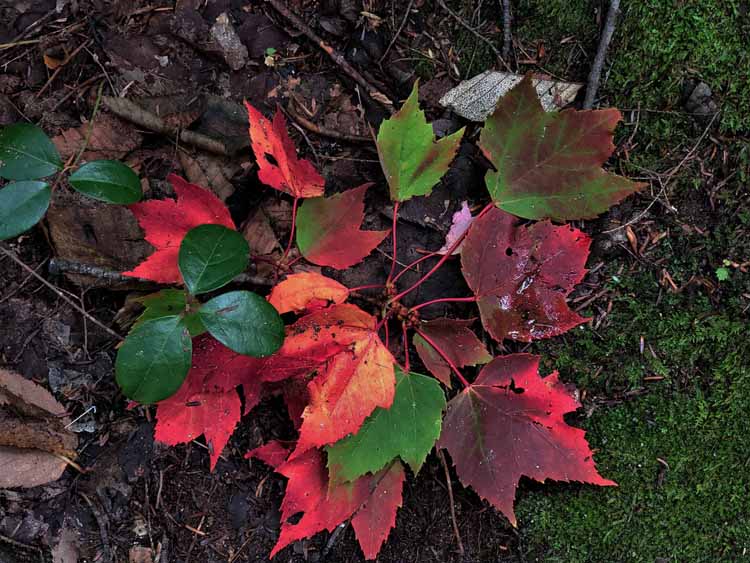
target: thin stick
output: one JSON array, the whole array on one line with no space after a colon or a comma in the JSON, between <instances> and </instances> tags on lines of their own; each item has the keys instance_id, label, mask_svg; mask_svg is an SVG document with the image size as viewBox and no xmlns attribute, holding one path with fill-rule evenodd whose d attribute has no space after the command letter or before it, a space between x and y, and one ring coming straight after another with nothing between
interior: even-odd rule
<instances>
[{"instance_id":1,"label":"thin stick","mask_svg":"<svg viewBox=\"0 0 750 563\"><path fill-rule=\"evenodd\" d=\"M286 18L289 22L301 32L309 39L318 45L323 51L327 53L332 60L341 67L343 71L368 93L371 98L379 103L391 112L394 110L393 103L388 97L373 86L353 67L350 65L343 55L327 43L318 35L298 16L292 13L281 0L267 0L279 14Z\"/></svg>"},{"instance_id":2,"label":"thin stick","mask_svg":"<svg viewBox=\"0 0 750 563\"><path fill-rule=\"evenodd\" d=\"M110 335L118 340L122 341L125 339L97 319L92 316L68 297L58 288L49 282L40 275L16 256L14 252L0 245L0 251L7 256L26 271L46 286L77 311L85 317Z\"/></svg>"},{"instance_id":3,"label":"thin stick","mask_svg":"<svg viewBox=\"0 0 750 563\"><path fill-rule=\"evenodd\" d=\"M351 293L367 289L374 289L383 288L386 286L383 284L368 284L366 285L356 286L352 288L348 288L349 292Z\"/></svg>"},{"instance_id":4,"label":"thin stick","mask_svg":"<svg viewBox=\"0 0 750 563\"><path fill-rule=\"evenodd\" d=\"M399 279L406 273L411 269L418 265L420 263L426 260L440 255L434 251L430 253L426 254L410 264L406 266L393 278L392 282L395 283Z\"/></svg>"},{"instance_id":5,"label":"thin stick","mask_svg":"<svg viewBox=\"0 0 750 563\"><path fill-rule=\"evenodd\" d=\"M370 143L374 141L370 137L343 133L338 131L326 128L316 124L300 114L295 108L298 103L295 98L291 98L286 110L290 117L301 126L311 132L318 135L327 137L342 141L357 143Z\"/></svg>"},{"instance_id":6,"label":"thin stick","mask_svg":"<svg viewBox=\"0 0 750 563\"><path fill-rule=\"evenodd\" d=\"M444 468L449 496L450 508L453 530L457 542L460 555L464 556L464 549L457 522L455 511L455 504L452 487L452 482L447 463L443 451L438 448L438 454Z\"/></svg>"},{"instance_id":7,"label":"thin stick","mask_svg":"<svg viewBox=\"0 0 750 563\"><path fill-rule=\"evenodd\" d=\"M512 25L512 16L510 0L502 0L503 16L503 45L502 54L504 59L509 59L512 42L511 23Z\"/></svg>"},{"instance_id":8,"label":"thin stick","mask_svg":"<svg viewBox=\"0 0 750 563\"><path fill-rule=\"evenodd\" d=\"M426 342L432 346L439 355L443 358L465 387L469 387L470 385L460 372L454 363L440 347L428 336L424 332L419 329L415 327L414 329Z\"/></svg>"},{"instance_id":9,"label":"thin stick","mask_svg":"<svg viewBox=\"0 0 750 563\"><path fill-rule=\"evenodd\" d=\"M439 303L450 302L476 302L478 297L472 296L470 297L464 297L440 298L434 299L414 306L409 310L416 311L427 306Z\"/></svg>"},{"instance_id":10,"label":"thin stick","mask_svg":"<svg viewBox=\"0 0 750 563\"><path fill-rule=\"evenodd\" d=\"M35 95L34 99L38 99L46 90L55 79L65 66L69 62L85 47L91 42L89 41L85 41L74 50L57 68L39 92Z\"/></svg>"},{"instance_id":11,"label":"thin stick","mask_svg":"<svg viewBox=\"0 0 750 563\"><path fill-rule=\"evenodd\" d=\"M591 109L595 99L599 84L601 72L604 64L608 47L613 35L615 28L617 16L619 9L620 0L611 0L609 9L606 17L605 26L601 36L597 51L588 79L587 87L583 107L585 109Z\"/></svg>"},{"instance_id":12,"label":"thin stick","mask_svg":"<svg viewBox=\"0 0 750 563\"><path fill-rule=\"evenodd\" d=\"M393 241L392 248L392 260L390 272L387 278L386 284L387 286L391 282L394 275L396 266L397 258L397 223L398 217L399 203L397 200L394 205L393 212L393 216L391 236Z\"/></svg>"},{"instance_id":13,"label":"thin stick","mask_svg":"<svg viewBox=\"0 0 750 563\"><path fill-rule=\"evenodd\" d=\"M95 121L101 102L104 81L102 81L99 86L95 103L85 136L83 144L70 167L75 167L78 162L87 148L94 129Z\"/></svg>"},{"instance_id":14,"label":"thin stick","mask_svg":"<svg viewBox=\"0 0 750 563\"><path fill-rule=\"evenodd\" d=\"M397 40L404 28L407 22L415 0L409 0L404 16L396 32L393 36L389 44L381 57L378 61L380 65L386 58L389 52Z\"/></svg>"}]
</instances>

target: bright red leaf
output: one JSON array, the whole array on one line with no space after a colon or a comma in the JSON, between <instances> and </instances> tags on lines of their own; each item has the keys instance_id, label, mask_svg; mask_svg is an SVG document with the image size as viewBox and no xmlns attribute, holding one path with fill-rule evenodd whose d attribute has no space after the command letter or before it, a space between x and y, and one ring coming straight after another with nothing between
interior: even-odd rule
<instances>
[{"instance_id":1,"label":"bright red leaf","mask_svg":"<svg viewBox=\"0 0 750 563\"><path fill-rule=\"evenodd\" d=\"M345 269L363 260L388 235L389 231L364 231L359 229L364 217L364 199L367 189L373 184L365 184L356 188L325 198L306 200L298 210L296 240L301 252L307 260L317 265Z\"/></svg>"},{"instance_id":2,"label":"bright red leaf","mask_svg":"<svg viewBox=\"0 0 750 563\"><path fill-rule=\"evenodd\" d=\"M298 159L296 149L287 131L285 118L278 108L272 122L265 118L260 112L247 102L245 102L249 119L249 133L251 140L251 145L259 167L258 178L265 184L295 197L304 198L318 197L323 195L325 181L309 160Z\"/></svg>"},{"instance_id":3,"label":"bright red leaf","mask_svg":"<svg viewBox=\"0 0 750 563\"><path fill-rule=\"evenodd\" d=\"M281 314L292 311L299 312L309 308L319 309L329 301L338 304L343 303L349 295L349 289L335 280L314 272L303 272L290 275L274 287L269 295L268 300L277 310Z\"/></svg>"},{"instance_id":4,"label":"bright red leaf","mask_svg":"<svg viewBox=\"0 0 750 563\"><path fill-rule=\"evenodd\" d=\"M263 445L252 450L245 454L245 459L255 458L260 460L275 469L285 462L289 454L290 450L279 441L277 440L273 440Z\"/></svg>"},{"instance_id":5,"label":"bright red leaf","mask_svg":"<svg viewBox=\"0 0 750 563\"><path fill-rule=\"evenodd\" d=\"M600 485L617 485L612 481L601 477L597 471L584 431L567 425L563 417L581 406L573 391L559 381L557 372L543 378L538 373L539 357L528 354L515 354L496 358L481 371L475 382L449 402L438 447L446 449L450 454L460 480L501 511L515 527L516 521L513 506L519 479L524 476L543 482L547 479L562 481L577 481Z\"/></svg>"},{"instance_id":6,"label":"bright red leaf","mask_svg":"<svg viewBox=\"0 0 750 563\"><path fill-rule=\"evenodd\" d=\"M547 338L561 334L588 320L569 309L565 298L584 277L590 239L586 234L569 226L555 226L547 221L529 225L519 225L519 219L495 207L474 221L465 240L461 256L463 274L469 286L476 296L484 328L497 340L501 341L505 338L528 342L534 339Z\"/></svg>"},{"instance_id":7,"label":"bright red leaf","mask_svg":"<svg viewBox=\"0 0 750 563\"><path fill-rule=\"evenodd\" d=\"M367 559L374 559L395 523L396 512L401 503L404 475L403 468L399 462L395 462L389 467L373 475L367 475L351 483L330 485L322 453L318 450L308 450L306 453L279 466L277 471L288 478L286 493L281 506L282 520L281 532L277 543L271 553L271 557L292 542L311 536L323 530L333 531L336 526L350 518L358 540ZM304 513L297 523L293 524L288 520L300 512Z\"/></svg>"},{"instance_id":8,"label":"bright red leaf","mask_svg":"<svg viewBox=\"0 0 750 563\"><path fill-rule=\"evenodd\" d=\"M145 238L156 250L133 270L123 273L123 275L151 280L159 283L172 284L182 283L182 279L178 266L178 256L180 244L189 230L202 224L219 224L231 229L235 227L228 210L222 201L209 191L196 185L189 183L175 174L170 174L168 178L175 190L176 200L152 200L130 205L129 209L133 212L145 234Z\"/></svg>"},{"instance_id":9,"label":"bright red leaf","mask_svg":"<svg viewBox=\"0 0 750 563\"><path fill-rule=\"evenodd\" d=\"M421 323L419 330L427 336L433 343L439 347L457 368L489 362L492 358L484 345L469 327L474 322L470 320L458 320L442 318ZM419 334L415 334L413 342L419 357L431 373L446 386L451 387L451 369L445 359Z\"/></svg>"}]
</instances>

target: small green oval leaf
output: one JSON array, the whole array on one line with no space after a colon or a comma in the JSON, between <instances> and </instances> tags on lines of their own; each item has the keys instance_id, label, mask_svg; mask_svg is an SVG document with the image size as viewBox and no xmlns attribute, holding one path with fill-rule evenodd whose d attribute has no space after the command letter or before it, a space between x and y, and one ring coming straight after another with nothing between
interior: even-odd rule
<instances>
[{"instance_id":1,"label":"small green oval leaf","mask_svg":"<svg viewBox=\"0 0 750 563\"><path fill-rule=\"evenodd\" d=\"M0 190L0 241L17 236L29 229L41 220L49 206L51 190L47 183L38 181L24 181L9 184Z\"/></svg>"},{"instance_id":2,"label":"small green oval leaf","mask_svg":"<svg viewBox=\"0 0 750 563\"><path fill-rule=\"evenodd\" d=\"M208 332L220 342L237 353L257 357L269 356L280 348L284 339L284 324L278 312L265 298L248 291L235 291L223 294L208 301L199 310L198 314Z\"/></svg>"},{"instance_id":3,"label":"small green oval leaf","mask_svg":"<svg viewBox=\"0 0 750 563\"><path fill-rule=\"evenodd\" d=\"M215 290L225 285L236 276L244 271L247 266L249 257L249 246L243 236L238 232L220 225L208 224L196 227L188 232L181 243L178 259L179 268L188 291L193 294L203 293Z\"/></svg>"},{"instance_id":4,"label":"small green oval leaf","mask_svg":"<svg viewBox=\"0 0 750 563\"><path fill-rule=\"evenodd\" d=\"M192 342L187 328L182 318L175 316L170 316L147 321L132 330L118 351L115 367L117 382L126 397L142 404L150 404L167 398L177 392L191 367L192 353Z\"/></svg>"},{"instance_id":5,"label":"small green oval leaf","mask_svg":"<svg viewBox=\"0 0 750 563\"><path fill-rule=\"evenodd\" d=\"M31 180L46 177L56 172L62 168L61 158L56 148L50 139L39 127L26 123L15 123L0 130L0 177L13 180Z\"/></svg>"},{"instance_id":6,"label":"small green oval leaf","mask_svg":"<svg viewBox=\"0 0 750 563\"><path fill-rule=\"evenodd\" d=\"M141 199L142 191L140 181L136 173L128 166L120 162L111 160L99 160L85 164L69 177L69 182L73 188L91 198L109 203L124 205L135 203Z\"/></svg>"},{"instance_id":7,"label":"small green oval leaf","mask_svg":"<svg viewBox=\"0 0 750 563\"><path fill-rule=\"evenodd\" d=\"M138 327L146 321L169 316L181 316L184 320L192 338L207 332L196 312L187 313L187 296L184 290L172 289L165 289L158 292L146 295L135 300L143 305L145 309L133 325L132 330Z\"/></svg>"}]
</instances>

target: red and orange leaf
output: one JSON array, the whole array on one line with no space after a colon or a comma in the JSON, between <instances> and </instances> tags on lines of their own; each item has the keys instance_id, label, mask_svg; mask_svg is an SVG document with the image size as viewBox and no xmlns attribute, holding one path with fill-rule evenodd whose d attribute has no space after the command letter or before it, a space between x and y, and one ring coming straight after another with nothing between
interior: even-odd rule
<instances>
[{"instance_id":1,"label":"red and orange leaf","mask_svg":"<svg viewBox=\"0 0 750 563\"><path fill-rule=\"evenodd\" d=\"M475 382L449 402L442 433L437 445L450 453L459 478L465 486L470 486L482 497L499 509L515 527L516 519L513 507L519 479L524 476L543 482L547 479L562 481L576 481L604 486L617 484L599 475L583 430L569 426L563 417L581 406L573 391L559 381L557 372L543 378L538 373L539 357L528 354L514 354L496 358L481 371Z\"/></svg>"},{"instance_id":2,"label":"red and orange leaf","mask_svg":"<svg viewBox=\"0 0 750 563\"><path fill-rule=\"evenodd\" d=\"M492 358L485 346L469 327L474 320L458 320L443 318L421 323L419 329L423 333L440 348L457 368L481 364L489 362ZM417 352L424 365L437 379L450 388L451 384L451 369L445 359L425 340L419 334L415 334L413 342Z\"/></svg>"},{"instance_id":3,"label":"red and orange leaf","mask_svg":"<svg viewBox=\"0 0 750 563\"><path fill-rule=\"evenodd\" d=\"M176 200L153 200L133 204L128 207L134 214L144 232L146 239L156 250L133 270L123 273L123 275L163 283L176 284L183 282L178 266L178 256L180 244L189 230L203 224L219 224L231 229L235 227L228 210L222 201L209 191L196 185L189 183L175 174L170 174L167 178L175 188Z\"/></svg>"},{"instance_id":4,"label":"red and orange leaf","mask_svg":"<svg viewBox=\"0 0 750 563\"><path fill-rule=\"evenodd\" d=\"M528 74L522 81L500 100L495 111L486 121L480 137L479 146L496 169L487 172L485 179L490 196L497 206L515 215L529 219L552 219L561 221L580 218L593 218L624 198L645 186L603 170L602 166L614 151L613 134L622 114L615 109L577 111L545 112L539 100L531 78Z\"/></svg>"},{"instance_id":5,"label":"red and orange leaf","mask_svg":"<svg viewBox=\"0 0 750 563\"><path fill-rule=\"evenodd\" d=\"M264 184L298 198L310 198L323 196L325 180L318 172L310 161L303 159L298 159L296 149L287 131L285 118L278 108L272 122L267 119L256 109L246 101L245 105L248 111L251 145L259 167L258 177Z\"/></svg>"},{"instance_id":6,"label":"red and orange leaf","mask_svg":"<svg viewBox=\"0 0 750 563\"><path fill-rule=\"evenodd\" d=\"M284 280L276 285L267 299L277 310L281 314L292 311L300 312L312 307L318 309L328 301L338 304L343 303L349 295L349 289L335 280L314 272L303 272L290 275Z\"/></svg>"},{"instance_id":7,"label":"red and orange leaf","mask_svg":"<svg viewBox=\"0 0 750 563\"><path fill-rule=\"evenodd\" d=\"M373 184L369 183L327 198L318 198L305 201L299 209L297 220L296 242L301 252L308 261L321 266L328 266L338 269L345 269L361 261L377 247L390 231L364 231L359 229L364 217L364 199L366 191Z\"/></svg>"},{"instance_id":8,"label":"red and orange leaf","mask_svg":"<svg viewBox=\"0 0 750 563\"><path fill-rule=\"evenodd\" d=\"M323 530L333 531L336 526L351 517L359 541L367 558L373 560L394 524L397 509L400 505L404 475L403 468L398 461L374 475L367 475L351 483L330 485L322 453L318 450L308 450L306 453L279 466L277 471L288 478L286 493L281 505L282 521L281 532L277 543L271 553L271 558L292 542L311 536ZM288 520L300 512L304 513L297 523L293 524Z\"/></svg>"},{"instance_id":9,"label":"red and orange leaf","mask_svg":"<svg viewBox=\"0 0 750 563\"><path fill-rule=\"evenodd\" d=\"M285 462L289 453L291 451L278 440L273 440L246 453L244 457L245 459L249 459L253 458L258 459L275 469Z\"/></svg>"},{"instance_id":10,"label":"red and orange leaf","mask_svg":"<svg viewBox=\"0 0 750 563\"><path fill-rule=\"evenodd\" d=\"M519 225L519 219L495 207L474 221L463 244L461 256L463 274L469 286L476 296L482 322L486 330L498 341L508 338L525 342L559 335L588 320L568 308L566 297L585 275L590 238L579 230L566 226L555 226L547 221L529 225Z\"/></svg>"}]
</instances>

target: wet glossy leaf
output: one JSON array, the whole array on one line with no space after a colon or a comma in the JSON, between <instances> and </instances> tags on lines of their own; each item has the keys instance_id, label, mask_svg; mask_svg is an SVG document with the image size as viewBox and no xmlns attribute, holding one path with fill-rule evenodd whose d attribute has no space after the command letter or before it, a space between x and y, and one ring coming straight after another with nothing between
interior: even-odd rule
<instances>
[{"instance_id":1,"label":"wet glossy leaf","mask_svg":"<svg viewBox=\"0 0 750 563\"><path fill-rule=\"evenodd\" d=\"M271 304L262 297L249 291L234 291L217 296L202 305L198 313L206 329L220 342L232 350L241 354L257 357L269 356L280 348L284 339L284 324L279 314Z\"/></svg>"},{"instance_id":2,"label":"wet glossy leaf","mask_svg":"<svg viewBox=\"0 0 750 563\"><path fill-rule=\"evenodd\" d=\"M142 196L141 184L137 174L129 167L121 162L110 160L99 160L85 164L70 176L69 182L72 187L90 198L114 204L132 204L138 202Z\"/></svg>"},{"instance_id":3,"label":"wet glossy leaf","mask_svg":"<svg viewBox=\"0 0 750 563\"><path fill-rule=\"evenodd\" d=\"M17 123L3 127L0 131L0 177L13 180L32 180L49 176L62 169L62 164L59 153L50 139L39 127L26 123Z\"/></svg>"},{"instance_id":4,"label":"wet glossy leaf","mask_svg":"<svg viewBox=\"0 0 750 563\"><path fill-rule=\"evenodd\" d=\"M188 291L194 295L215 290L225 285L246 269L249 258L249 247L247 242L239 232L220 225L201 225L190 230L183 239L180 245L178 260L179 268Z\"/></svg>"},{"instance_id":5,"label":"wet glossy leaf","mask_svg":"<svg viewBox=\"0 0 750 563\"><path fill-rule=\"evenodd\" d=\"M49 206L51 190L47 183L36 181L22 181L9 184L0 189L0 240L12 238L21 234L37 224L44 216Z\"/></svg>"}]
</instances>

